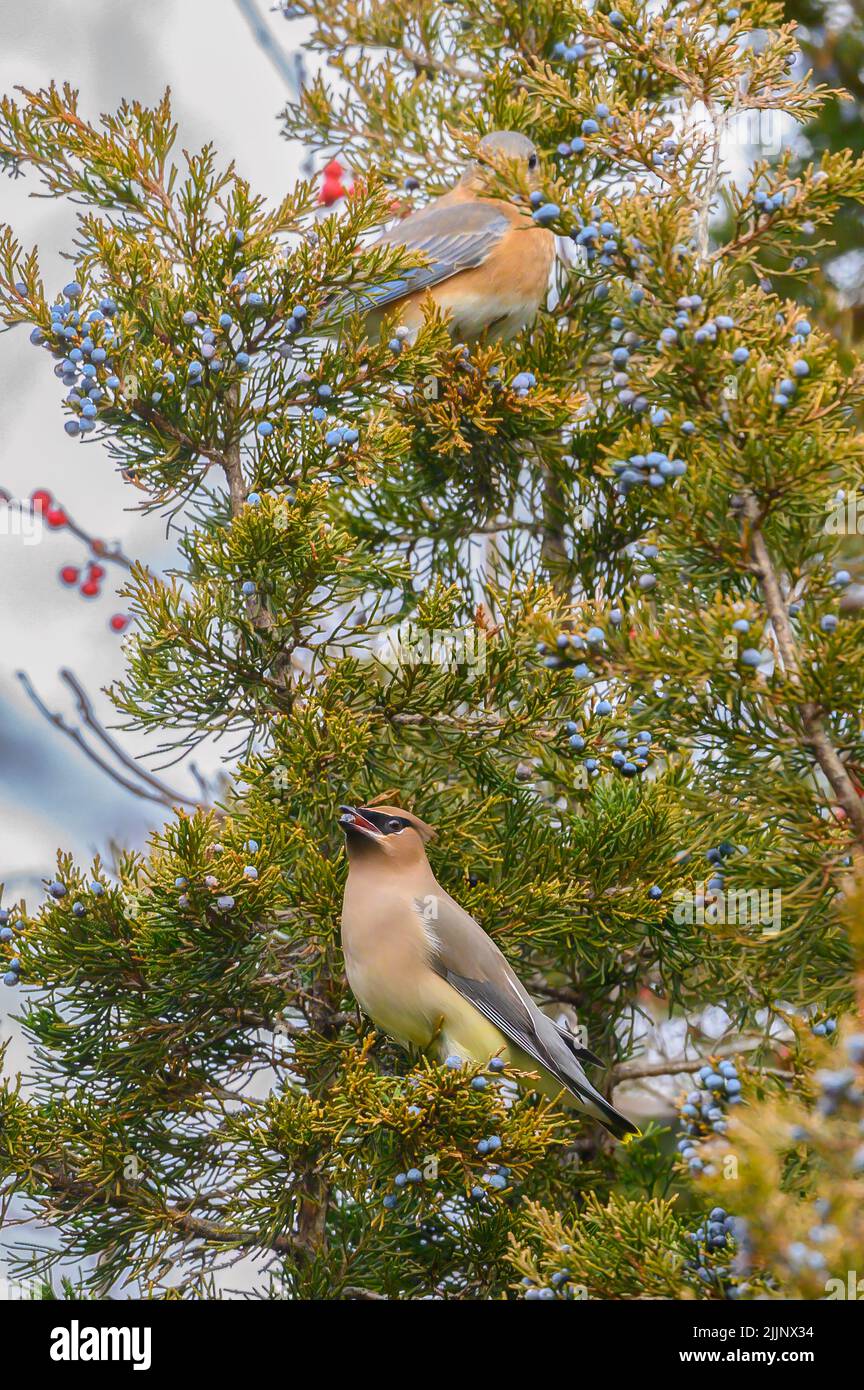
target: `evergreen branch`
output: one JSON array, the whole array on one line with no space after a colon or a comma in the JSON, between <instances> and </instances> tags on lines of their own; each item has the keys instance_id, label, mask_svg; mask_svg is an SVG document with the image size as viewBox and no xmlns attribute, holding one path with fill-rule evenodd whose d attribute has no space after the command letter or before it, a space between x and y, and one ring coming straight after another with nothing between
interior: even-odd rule
<instances>
[{"instance_id":1,"label":"evergreen branch","mask_svg":"<svg viewBox=\"0 0 864 1390\"><path fill-rule=\"evenodd\" d=\"M70 1199L79 1204L94 1204L120 1212L137 1211L149 1220L155 1216L166 1224L169 1231L177 1231L184 1240L197 1240L246 1249L269 1249L282 1253L296 1253L301 1242L297 1236L281 1234L262 1239L260 1233L234 1230L209 1219L196 1216L181 1202L174 1205L155 1206L140 1200L140 1190L124 1192L71 1177L59 1169L38 1163L32 1170L33 1176L52 1194L61 1199Z\"/></svg>"}]
</instances>

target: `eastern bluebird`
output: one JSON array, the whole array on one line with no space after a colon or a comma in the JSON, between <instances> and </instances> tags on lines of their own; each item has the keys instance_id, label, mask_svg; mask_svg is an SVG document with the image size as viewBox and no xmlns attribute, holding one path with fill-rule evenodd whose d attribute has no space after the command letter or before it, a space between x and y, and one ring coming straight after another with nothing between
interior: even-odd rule
<instances>
[{"instance_id":1,"label":"eastern bluebird","mask_svg":"<svg viewBox=\"0 0 864 1390\"><path fill-rule=\"evenodd\" d=\"M529 209L487 194L482 173L485 155L523 161L530 176L538 168L538 155L530 140L515 131L498 131L485 136L480 143L478 160L467 165L458 184L450 192L402 220L374 244L402 245L425 254L429 264L409 271L396 280L359 292L349 308L342 296L334 307L341 318L348 312L366 313L369 333L378 332L385 314L398 306L400 323L414 336L424 322L423 304L427 295L451 317L451 330L457 341L473 340L485 332L490 339L508 339L531 322L546 297L555 247L554 233L533 223ZM330 320L332 309L322 316Z\"/></svg>"}]
</instances>

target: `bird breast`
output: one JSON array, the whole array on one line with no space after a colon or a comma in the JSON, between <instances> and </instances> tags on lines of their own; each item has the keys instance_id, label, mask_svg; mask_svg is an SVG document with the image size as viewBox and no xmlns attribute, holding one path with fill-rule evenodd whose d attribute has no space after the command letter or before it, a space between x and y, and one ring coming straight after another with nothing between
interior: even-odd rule
<instances>
[{"instance_id":1,"label":"bird breast","mask_svg":"<svg viewBox=\"0 0 864 1390\"><path fill-rule=\"evenodd\" d=\"M508 339L528 325L546 299L554 250L554 236L544 229L517 226L502 241L482 265L454 276L435 287L433 295L440 308L452 313L454 334L457 339L474 339L484 332L491 338Z\"/></svg>"},{"instance_id":2,"label":"bird breast","mask_svg":"<svg viewBox=\"0 0 864 1390\"><path fill-rule=\"evenodd\" d=\"M349 878L342 918L342 942L346 972L351 989L363 1010L377 1026L402 1042L426 1048L434 1036L440 1017L439 979L430 968L431 943L421 915L410 896L383 893L353 894Z\"/></svg>"}]
</instances>

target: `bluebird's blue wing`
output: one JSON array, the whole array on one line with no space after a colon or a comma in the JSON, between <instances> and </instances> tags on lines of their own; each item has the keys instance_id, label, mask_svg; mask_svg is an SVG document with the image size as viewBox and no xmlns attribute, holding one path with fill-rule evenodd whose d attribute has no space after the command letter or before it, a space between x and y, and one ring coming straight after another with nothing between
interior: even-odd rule
<instances>
[{"instance_id":1,"label":"bluebird's blue wing","mask_svg":"<svg viewBox=\"0 0 864 1390\"><path fill-rule=\"evenodd\" d=\"M475 202L436 203L408 217L384 234L375 245L401 245L424 254L429 264L408 271L403 276L363 290L352 296L352 311L363 313L386 307L407 295L427 290L458 273L481 265L511 226L507 215L491 203ZM349 312L347 302L340 296L337 307Z\"/></svg>"},{"instance_id":2,"label":"bluebird's blue wing","mask_svg":"<svg viewBox=\"0 0 864 1390\"><path fill-rule=\"evenodd\" d=\"M403 245L428 257L429 264L407 273L404 281L382 285L371 292L375 307L381 307L404 295L429 289L460 272L482 265L511 226L507 215L487 202L455 202L443 205L436 204L409 217L386 233L380 241L394 245Z\"/></svg>"}]
</instances>

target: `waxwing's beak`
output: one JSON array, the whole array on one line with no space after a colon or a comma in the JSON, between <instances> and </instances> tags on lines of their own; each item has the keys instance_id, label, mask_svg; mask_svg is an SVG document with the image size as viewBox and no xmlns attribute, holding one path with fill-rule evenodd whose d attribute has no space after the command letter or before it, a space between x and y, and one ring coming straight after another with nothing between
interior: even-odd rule
<instances>
[{"instance_id":1,"label":"waxwing's beak","mask_svg":"<svg viewBox=\"0 0 864 1390\"><path fill-rule=\"evenodd\" d=\"M356 808L348 806L340 806L339 822L346 834L357 833L373 838L381 838L381 833L374 824L365 817L361 811Z\"/></svg>"}]
</instances>

